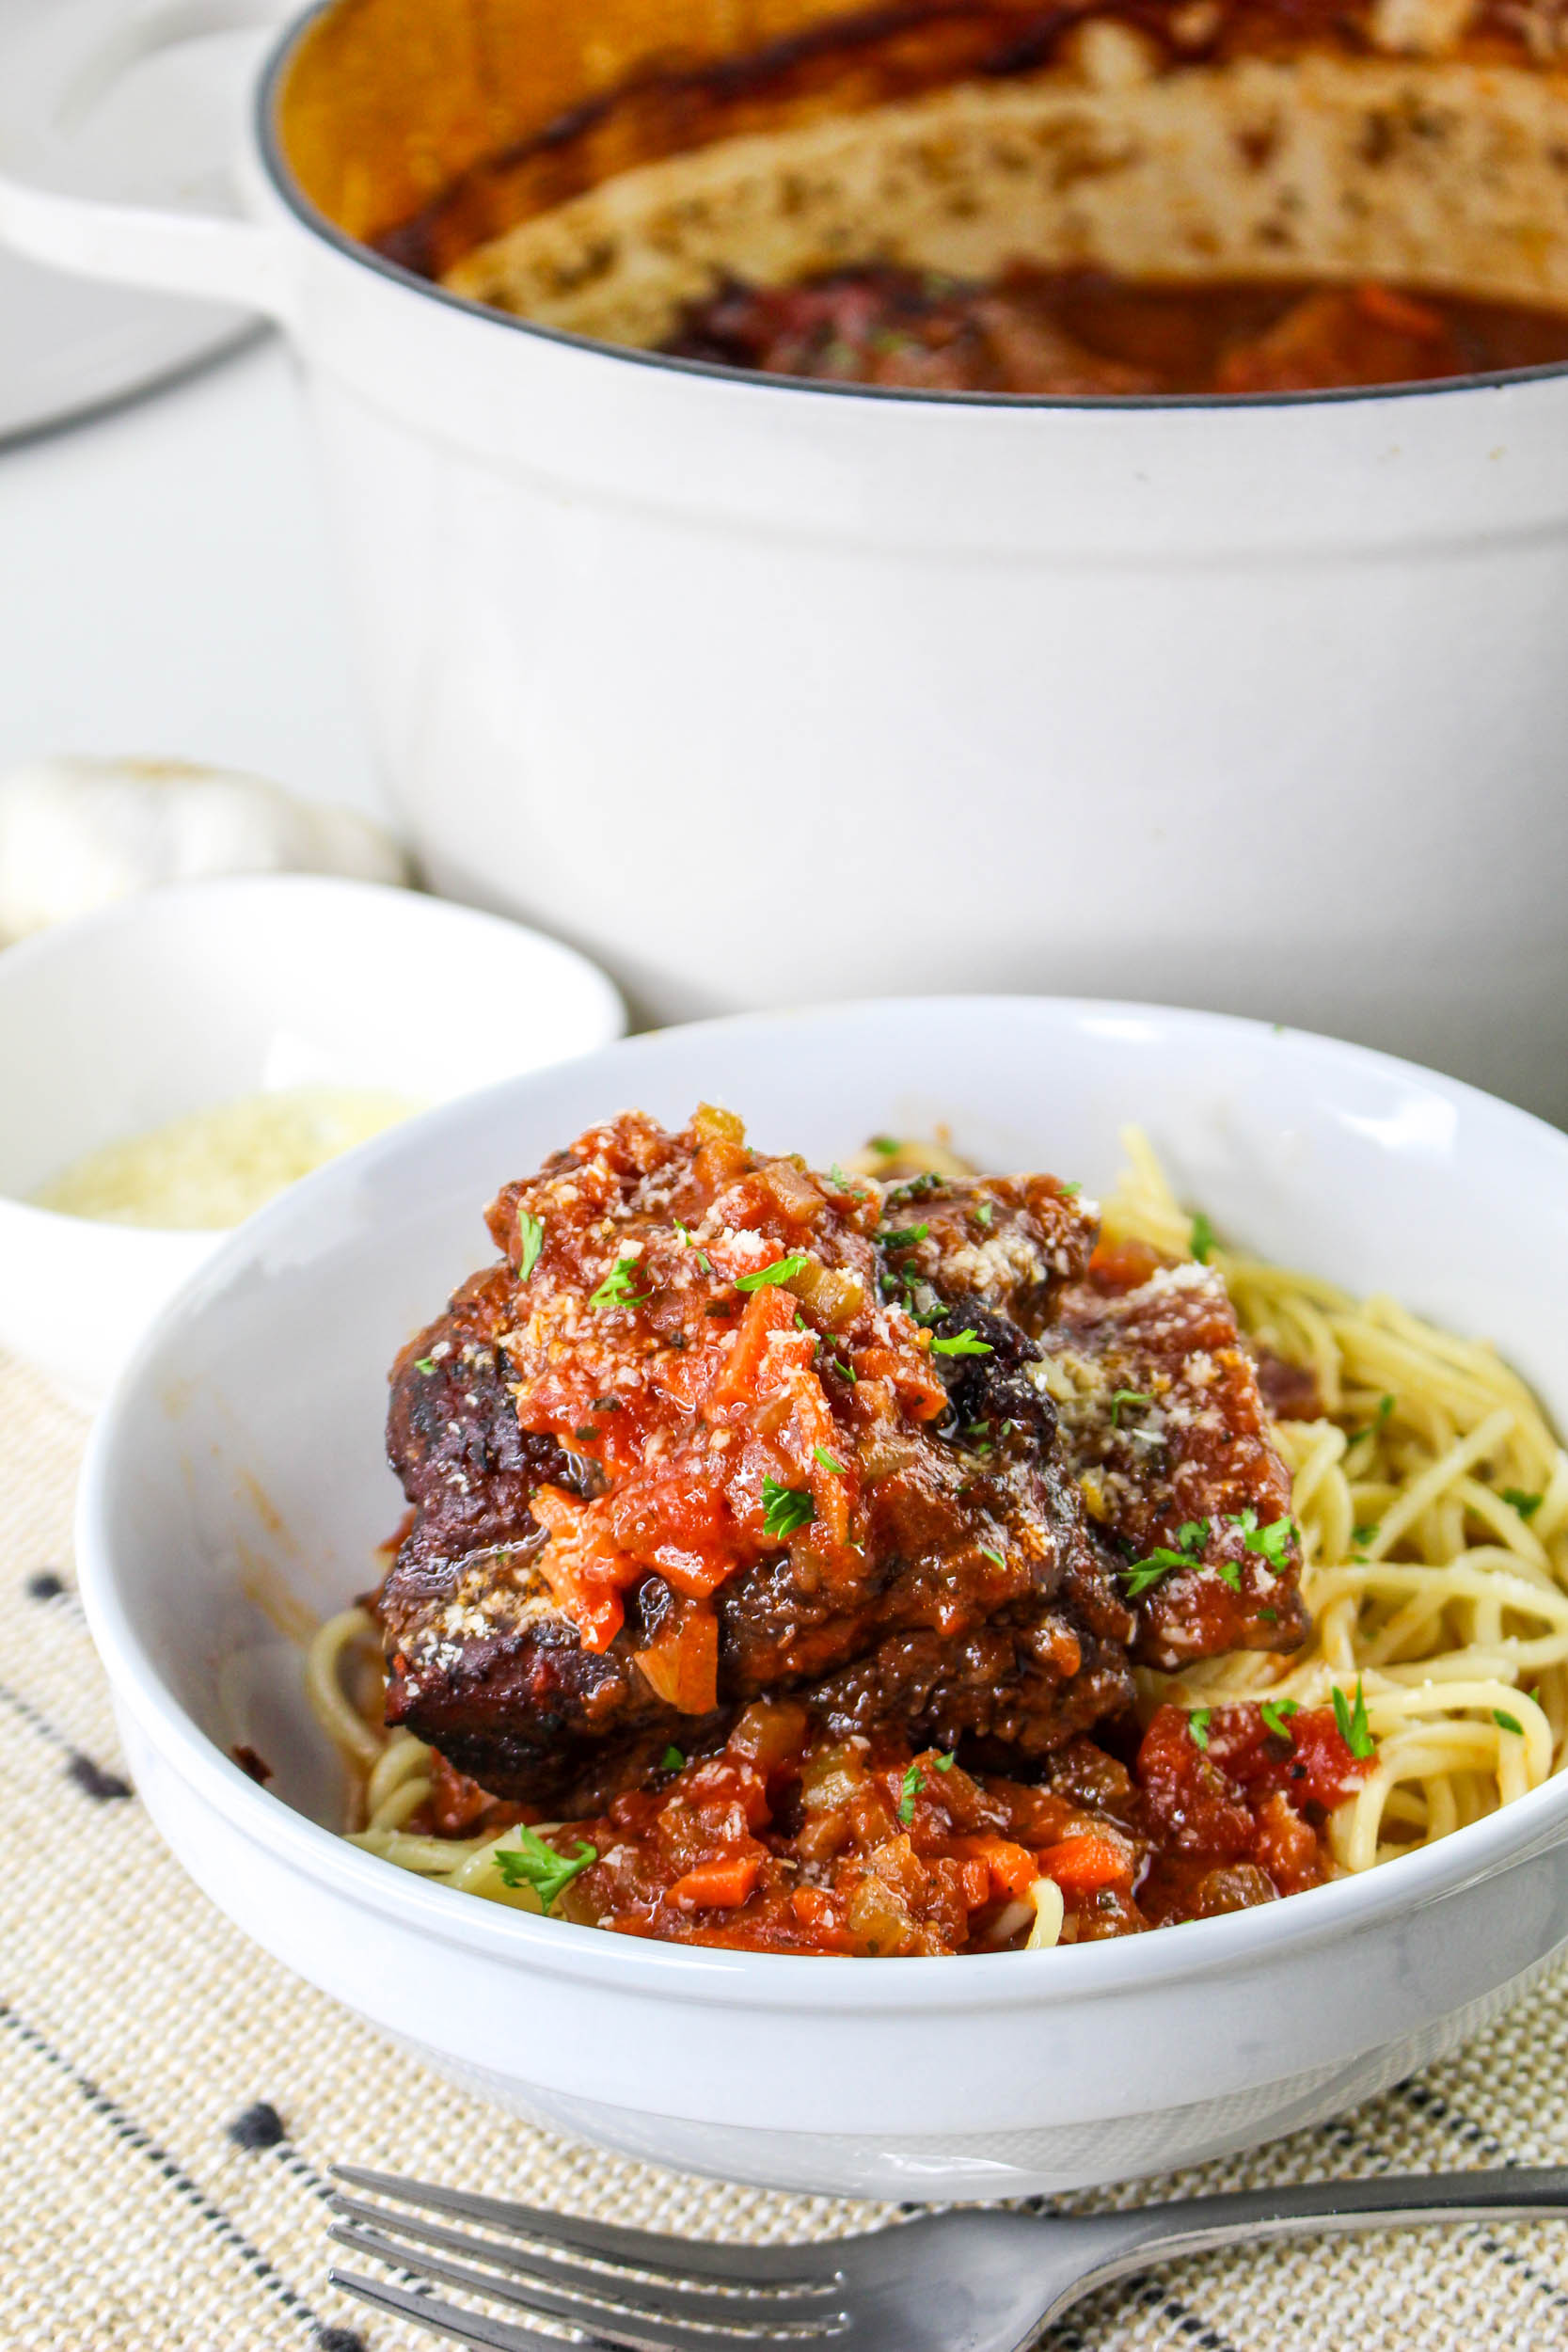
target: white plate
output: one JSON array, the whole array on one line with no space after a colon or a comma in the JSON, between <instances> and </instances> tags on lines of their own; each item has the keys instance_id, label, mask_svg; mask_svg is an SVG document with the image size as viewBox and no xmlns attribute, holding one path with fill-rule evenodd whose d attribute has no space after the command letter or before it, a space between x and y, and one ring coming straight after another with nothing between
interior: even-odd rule
<instances>
[{"instance_id":1,"label":"white plate","mask_svg":"<svg viewBox=\"0 0 1568 2352\"><path fill-rule=\"evenodd\" d=\"M11 440L71 421L184 372L245 339L255 328L245 316L185 301L95 286L0 252L0 441Z\"/></svg>"},{"instance_id":2,"label":"white plate","mask_svg":"<svg viewBox=\"0 0 1568 2352\"><path fill-rule=\"evenodd\" d=\"M0 252L0 442L77 418L183 372L257 332L255 317L243 310L105 286ZM240 132L241 95L265 33L249 31L219 35L146 58L100 103L87 95L72 119L47 126L56 182L77 193L181 205L225 181ZM54 37L69 25L119 24L134 13L119 0L0 0L0 77L9 78L42 32Z\"/></svg>"}]
</instances>

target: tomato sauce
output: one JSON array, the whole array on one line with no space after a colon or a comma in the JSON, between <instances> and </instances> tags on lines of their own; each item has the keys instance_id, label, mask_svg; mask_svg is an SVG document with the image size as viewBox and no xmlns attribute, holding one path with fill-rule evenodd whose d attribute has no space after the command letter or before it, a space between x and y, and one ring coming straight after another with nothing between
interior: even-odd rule
<instances>
[{"instance_id":1,"label":"tomato sauce","mask_svg":"<svg viewBox=\"0 0 1568 2352\"><path fill-rule=\"evenodd\" d=\"M733 284L690 308L665 349L673 354L789 377L901 389L1079 398L1261 394L1425 382L1568 361L1568 317L1558 312L1404 290L1375 281L1345 286L1284 282L1187 285L1139 282L1093 272L1050 272L1019 265L990 284L906 268L875 264L847 268L781 288Z\"/></svg>"},{"instance_id":2,"label":"tomato sauce","mask_svg":"<svg viewBox=\"0 0 1568 2352\"><path fill-rule=\"evenodd\" d=\"M1320 1883L1330 1873L1322 1830L1327 1812L1361 1785L1367 1767L1350 1752L1329 1709L1298 1711L1273 1729L1252 1703L1193 1716L1170 1705L1158 1708L1127 1764L1084 1737L1054 1756L1040 1786L966 1769L939 1749L917 1750L893 1734L834 1742L811 1738L805 1708L784 1700L748 1708L720 1752L688 1760L673 1749L656 1782L620 1796L599 1817L544 1833L565 1857L591 1844L596 1858L556 1899L558 1915L621 1933L732 1948L863 1957L939 1955L1022 1948L1037 1919L1032 1889L1049 1879L1063 1896L1062 1942L1101 1940L1265 1903ZM445 1767L420 1824L441 1835L499 1835L528 1808L499 1806Z\"/></svg>"}]
</instances>

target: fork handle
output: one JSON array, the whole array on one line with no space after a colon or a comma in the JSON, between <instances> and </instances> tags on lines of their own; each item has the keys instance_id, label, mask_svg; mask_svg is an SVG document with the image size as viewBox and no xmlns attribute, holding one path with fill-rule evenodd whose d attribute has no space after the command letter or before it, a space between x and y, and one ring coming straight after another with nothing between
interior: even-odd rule
<instances>
[{"instance_id":1,"label":"fork handle","mask_svg":"<svg viewBox=\"0 0 1568 2352\"><path fill-rule=\"evenodd\" d=\"M1527 2219L1552 2213L1568 2214L1568 2168L1520 2168L1456 2175L1376 2177L1243 2192L1178 2201L1131 2212L1053 2217L1054 2228L1070 2227L1075 2250L1087 2259L1071 2287L1051 2305L1044 2318L1055 2319L1085 2294L1110 2280L1180 2256L1235 2244L1299 2235L1345 2233L1434 2222Z\"/></svg>"}]
</instances>

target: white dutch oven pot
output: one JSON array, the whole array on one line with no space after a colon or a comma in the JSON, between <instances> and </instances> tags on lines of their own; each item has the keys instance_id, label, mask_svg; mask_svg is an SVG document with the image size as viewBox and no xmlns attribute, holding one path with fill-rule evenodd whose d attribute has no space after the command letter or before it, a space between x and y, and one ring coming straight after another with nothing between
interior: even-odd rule
<instances>
[{"instance_id":1,"label":"white dutch oven pot","mask_svg":"<svg viewBox=\"0 0 1568 2352\"><path fill-rule=\"evenodd\" d=\"M455 300L356 244L299 190L278 145L277 104L309 26L287 32L261 81L241 176L244 217L164 212L60 193L62 151L100 96L148 50L268 14L238 0L117 11L60 6L7 65L0 230L33 254L128 282L246 301L284 323L301 358L325 457L372 721L393 797L437 887L534 916L590 947L656 1016L879 990L1032 989L1170 997L1311 1025L1404 1051L1568 1119L1568 373L1389 393L1096 405L857 391L749 379L595 343Z\"/></svg>"}]
</instances>

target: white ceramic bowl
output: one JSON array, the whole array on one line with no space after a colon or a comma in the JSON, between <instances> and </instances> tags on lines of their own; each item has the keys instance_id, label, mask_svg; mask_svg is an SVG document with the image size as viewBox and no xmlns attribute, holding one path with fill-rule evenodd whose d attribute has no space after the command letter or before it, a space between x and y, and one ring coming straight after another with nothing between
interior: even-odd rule
<instances>
[{"instance_id":1,"label":"white ceramic bowl","mask_svg":"<svg viewBox=\"0 0 1568 2352\"><path fill-rule=\"evenodd\" d=\"M1191 2161L1329 2116L1448 2049L1519 1994L1568 1937L1568 1778L1420 1853L1273 1906L1132 1939L1034 1954L856 1963L659 1946L523 1915L412 1879L333 1836L338 1773L300 1694L298 1656L245 1597L246 1563L261 1562L323 1613L364 1587L402 1502L382 1453L387 1369L399 1345L490 1252L479 1213L499 1182L626 1104L678 1121L705 1095L743 1112L760 1139L828 1161L872 1132L951 1122L958 1145L994 1168L1048 1167L1103 1187L1118 1164L1118 1126L1141 1120L1182 1188L1228 1234L1361 1288L1382 1284L1462 1330L1493 1334L1563 1422L1568 1406L1568 1138L1482 1095L1349 1046L1212 1016L1057 1000L927 1000L737 1020L641 1038L436 1111L309 1179L255 1219L190 1284L141 1349L99 1421L81 1493L78 1569L133 1772L155 1821L204 1890L266 1949L452 2075L566 2131L681 2166L808 2189L929 2198L1053 2190ZM227 1758L232 1741L249 1740L277 1770L264 1791Z\"/></svg>"},{"instance_id":2,"label":"white ceramic bowl","mask_svg":"<svg viewBox=\"0 0 1568 2352\"><path fill-rule=\"evenodd\" d=\"M158 1309L225 1237L219 1232L156 1231L60 1216L32 1205L25 1196L84 1152L223 1100L259 1090L321 1084L391 1089L420 1104L438 1102L607 1042L625 1028L624 1009L611 985L586 959L526 928L415 893L324 877L267 876L182 885L144 895L0 954L0 1346L35 1360L83 1402L100 1396Z\"/></svg>"}]
</instances>

